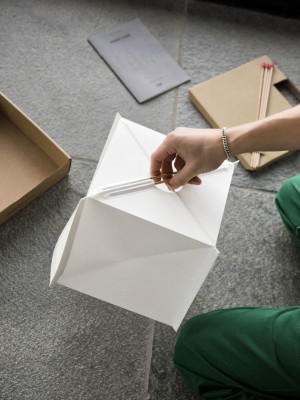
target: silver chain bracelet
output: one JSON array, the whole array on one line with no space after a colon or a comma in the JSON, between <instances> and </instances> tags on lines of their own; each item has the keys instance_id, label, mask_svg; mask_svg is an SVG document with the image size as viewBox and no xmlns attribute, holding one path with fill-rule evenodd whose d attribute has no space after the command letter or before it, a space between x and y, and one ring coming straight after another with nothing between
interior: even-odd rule
<instances>
[{"instance_id":1,"label":"silver chain bracelet","mask_svg":"<svg viewBox=\"0 0 300 400\"><path fill-rule=\"evenodd\" d=\"M222 130L222 139L224 150L228 160L230 160L232 156L230 152L228 144L226 135L226 131L227 127L223 127Z\"/></svg>"}]
</instances>

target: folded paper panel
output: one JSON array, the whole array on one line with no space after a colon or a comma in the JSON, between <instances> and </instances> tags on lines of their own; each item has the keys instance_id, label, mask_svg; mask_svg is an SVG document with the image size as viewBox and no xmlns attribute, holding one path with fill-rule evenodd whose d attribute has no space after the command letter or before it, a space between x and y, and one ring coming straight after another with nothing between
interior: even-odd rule
<instances>
[{"instance_id":1,"label":"folded paper panel","mask_svg":"<svg viewBox=\"0 0 300 400\"><path fill-rule=\"evenodd\" d=\"M169 324L174 326L178 313L183 317L187 311L193 299L207 275L218 253L216 249L128 214L117 209L98 202L93 199L86 199L76 231L71 251L62 276L57 281L62 284L111 303Z\"/></svg>"},{"instance_id":2,"label":"folded paper panel","mask_svg":"<svg viewBox=\"0 0 300 400\"><path fill-rule=\"evenodd\" d=\"M114 264L105 270L100 269L91 271L83 275L81 279L64 275L59 279L58 283L70 288L155 320L169 325L177 330L216 259L219 252L214 248L210 248L158 255L142 258L124 261L118 264Z\"/></svg>"},{"instance_id":3,"label":"folded paper panel","mask_svg":"<svg viewBox=\"0 0 300 400\"><path fill-rule=\"evenodd\" d=\"M149 176L149 167L151 154L162 141L165 135L144 127L140 125L127 120L117 114L102 154L97 168L89 189L88 195L95 193L99 187L103 187L118 183Z\"/></svg>"},{"instance_id":4,"label":"folded paper panel","mask_svg":"<svg viewBox=\"0 0 300 400\"><path fill-rule=\"evenodd\" d=\"M118 196L106 200L99 197L99 201L105 202L124 211L148 220L208 244L215 245L217 238L229 188L229 186L221 183L226 180L230 182L234 166L230 162L225 162L220 169L211 173L208 179L203 175L203 185L199 186L185 185L179 193L161 193L160 188L156 187L141 191ZM109 146L105 147L96 172L89 190L88 195L94 195L107 185L123 182L127 175L127 181L149 175L150 158L152 153L164 139L164 135L123 118L118 115L109 136L108 142Z\"/></svg>"},{"instance_id":5,"label":"folded paper panel","mask_svg":"<svg viewBox=\"0 0 300 400\"><path fill-rule=\"evenodd\" d=\"M117 127L110 141L110 146L105 151L105 155L101 160L101 167L93 180L93 188L100 186L107 186L112 184L137 178L137 174L141 177L149 175L149 159L146 158L144 153L142 152L138 143L121 122Z\"/></svg>"},{"instance_id":6,"label":"folded paper panel","mask_svg":"<svg viewBox=\"0 0 300 400\"><path fill-rule=\"evenodd\" d=\"M177 251L184 251L188 249L208 248L206 244L177 233L159 225L132 215L117 208L102 203L92 198L85 198L82 203L82 209L74 234L69 240L70 251L68 257L64 270L64 275L80 276L92 269L104 268L113 264L116 264L128 259L152 256L158 254L171 253Z\"/></svg>"},{"instance_id":7,"label":"folded paper panel","mask_svg":"<svg viewBox=\"0 0 300 400\"><path fill-rule=\"evenodd\" d=\"M167 192L163 192L158 187L154 186L142 190L119 195L106 199L96 196L94 197L103 203L110 205L123 211L164 227L204 243L211 244L211 239L207 236L207 232L203 229L202 224L197 221L189 208L184 205L177 193Z\"/></svg>"},{"instance_id":8,"label":"folded paper panel","mask_svg":"<svg viewBox=\"0 0 300 400\"><path fill-rule=\"evenodd\" d=\"M219 251L215 247L235 164L226 162L217 170L201 176L203 182L201 186L185 185L179 192L173 193L161 190L152 183L132 191L117 191L112 195L106 196L107 188L123 182L127 185L136 179L149 177L150 158L151 154L166 136L125 119L117 115L103 151L87 195L78 205L61 235L54 251L51 268L51 286L57 282L71 288L170 325L177 329L202 284L213 265Z\"/></svg>"},{"instance_id":9,"label":"folded paper panel","mask_svg":"<svg viewBox=\"0 0 300 400\"><path fill-rule=\"evenodd\" d=\"M232 174L236 164L225 161L219 169L206 174L201 175L202 184L199 186L189 185L185 185L183 189L179 192L177 194L180 199L190 210L195 222L201 227L201 231L206 233L205 243L215 246L217 241L219 231L225 207L230 185L223 182L230 182Z\"/></svg>"}]
</instances>

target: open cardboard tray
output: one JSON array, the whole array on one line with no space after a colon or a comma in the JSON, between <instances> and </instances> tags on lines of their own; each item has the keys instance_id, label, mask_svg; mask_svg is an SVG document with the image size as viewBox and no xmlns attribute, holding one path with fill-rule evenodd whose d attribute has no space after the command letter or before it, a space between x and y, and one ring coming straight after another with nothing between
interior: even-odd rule
<instances>
[{"instance_id":1,"label":"open cardboard tray","mask_svg":"<svg viewBox=\"0 0 300 400\"><path fill-rule=\"evenodd\" d=\"M256 119L257 106L262 62L271 63L271 59L267 56L261 57L227 72L207 81L200 83L189 89L189 95L192 102L214 128L220 128L224 126L230 127L253 121ZM269 116L292 107L276 86L284 82L288 85L291 90L300 99L300 92L290 80L275 65L273 74L267 111L267 116ZM277 151L273 152L262 152L259 165L255 170L259 170L287 155L292 152L287 151ZM251 153L246 153L236 156L246 170L254 170L251 166Z\"/></svg>"},{"instance_id":2,"label":"open cardboard tray","mask_svg":"<svg viewBox=\"0 0 300 400\"><path fill-rule=\"evenodd\" d=\"M55 183L68 174L71 163L70 157L32 121L0 92L0 224L1 224L41 194Z\"/></svg>"}]
</instances>

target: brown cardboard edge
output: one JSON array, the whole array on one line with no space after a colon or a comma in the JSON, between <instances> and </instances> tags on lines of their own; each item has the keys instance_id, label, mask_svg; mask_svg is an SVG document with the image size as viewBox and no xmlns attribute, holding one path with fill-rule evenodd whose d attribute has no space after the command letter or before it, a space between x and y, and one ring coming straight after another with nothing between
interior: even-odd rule
<instances>
[{"instance_id":1,"label":"brown cardboard edge","mask_svg":"<svg viewBox=\"0 0 300 400\"><path fill-rule=\"evenodd\" d=\"M189 97L191 101L198 110L212 127L212 128L221 129L212 116L201 104L194 95L194 89L198 86L206 83L215 79L219 78L220 75L212 78L207 81L202 82L195 85L188 89ZM250 165L242 154L236 155L236 157L241 163L246 170L253 171L259 171L263 169L269 165L280 160L281 159L294 153L294 151L285 150L281 152L282 154L274 159L264 163L256 168L251 167ZM282 75L282 79L278 80L279 81L273 83L276 89L276 85L283 82L287 82L288 85L295 95L300 99L300 91L288 77L280 70L279 70ZM254 61L258 61L266 59L270 61L267 62L271 62L271 59L267 55L263 55L249 62L239 66L231 70L224 72L222 75L233 72L235 70Z\"/></svg>"},{"instance_id":2,"label":"brown cardboard edge","mask_svg":"<svg viewBox=\"0 0 300 400\"><path fill-rule=\"evenodd\" d=\"M288 85L293 93L294 93L299 100L300 102L300 91L288 77L286 80L288 84Z\"/></svg>"},{"instance_id":3,"label":"brown cardboard edge","mask_svg":"<svg viewBox=\"0 0 300 400\"><path fill-rule=\"evenodd\" d=\"M0 214L0 225L6 221L15 214L30 203L63 178L67 175L70 169L71 165L71 161L58 168L55 172L50 175L32 190L28 192L21 198L17 201L13 203L8 207L3 210Z\"/></svg>"},{"instance_id":4,"label":"brown cardboard edge","mask_svg":"<svg viewBox=\"0 0 300 400\"><path fill-rule=\"evenodd\" d=\"M242 154L236 156L246 170L253 171L259 171L272 164L284 158L293 154L294 154L294 151L289 150L285 150L277 153L281 153L281 155L272 160L268 162L263 163L256 168L251 167L251 166ZM298 98L300 101L300 91L288 77L285 77L285 78L279 81L275 84L274 83L275 88L278 83L281 83L286 82L288 86L289 86L291 90ZM292 105L290 105L290 108L292 108Z\"/></svg>"},{"instance_id":5,"label":"brown cardboard edge","mask_svg":"<svg viewBox=\"0 0 300 400\"><path fill-rule=\"evenodd\" d=\"M273 61L265 54L253 60L249 61L230 70L228 70L216 76L204 81L192 86L188 89L189 97L191 101L201 113L210 125L214 128L221 128L216 122L210 113L207 111L205 109L197 99L194 94L194 90L198 87L209 83L215 81L221 77L226 75L231 74L235 71L254 62L255 61L260 62L264 61L269 63ZM280 71L284 77L283 80L285 80L286 76Z\"/></svg>"},{"instance_id":6,"label":"brown cardboard edge","mask_svg":"<svg viewBox=\"0 0 300 400\"><path fill-rule=\"evenodd\" d=\"M29 118L13 103L2 93L0 91L0 111L34 143L56 164L58 168L35 187L35 188L28 192L15 202L0 212L0 225L27 205L68 174L71 167L71 157L58 145L41 129ZM21 123L16 123L15 119L21 118ZM39 141L39 135L43 140ZM48 147L46 146L50 146L50 152Z\"/></svg>"},{"instance_id":7,"label":"brown cardboard edge","mask_svg":"<svg viewBox=\"0 0 300 400\"><path fill-rule=\"evenodd\" d=\"M294 153L293 151L280 151L281 155L276 157L276 159L273 159L268 162L265 162L260 165L256 168L250 167L252 166L248 163L247 158L244 157L243 154L240 154L236 156L237 158L241 163L245 169L251 171L255 171L253 172L259 171L272 164ZM243 153L246 154L251 154L249 153ZM263 152L266 153L268 152Z\"/></svg>"},{"instance_id":8,"label":"brown cardboard edge","mask_svg":"<svg viewBox=\"0 0 300 400\"><path fill-rule=\"evenodd\" d=\"M55 164L59 167L65 164L67 160L71 160L71 157L53 140L37 125L24 113L11 101L0 91L0 109L7 118L16 126L49 157Z\"/></svg>"}]
</instances>

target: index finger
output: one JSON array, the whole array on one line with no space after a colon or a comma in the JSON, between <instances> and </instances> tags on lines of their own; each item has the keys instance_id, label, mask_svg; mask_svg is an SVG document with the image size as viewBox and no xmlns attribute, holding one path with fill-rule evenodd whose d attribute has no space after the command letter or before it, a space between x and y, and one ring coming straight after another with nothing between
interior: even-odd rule
<instances>
[{"instance_id":1,"label":"index finger","mask_svg":"<svg viewBox=\"0 0 300 400\"><path fill-rule=\"evenodd\" d=\"M169 154L169 153L164 145L164 143L162 143L156 150L156 151L152 153L151 158L150 172L151 176L154 176L159 175L162 173L172 172L173 170L172 166L172 162L177 154Z\"/></svg>"}]
</instances>

